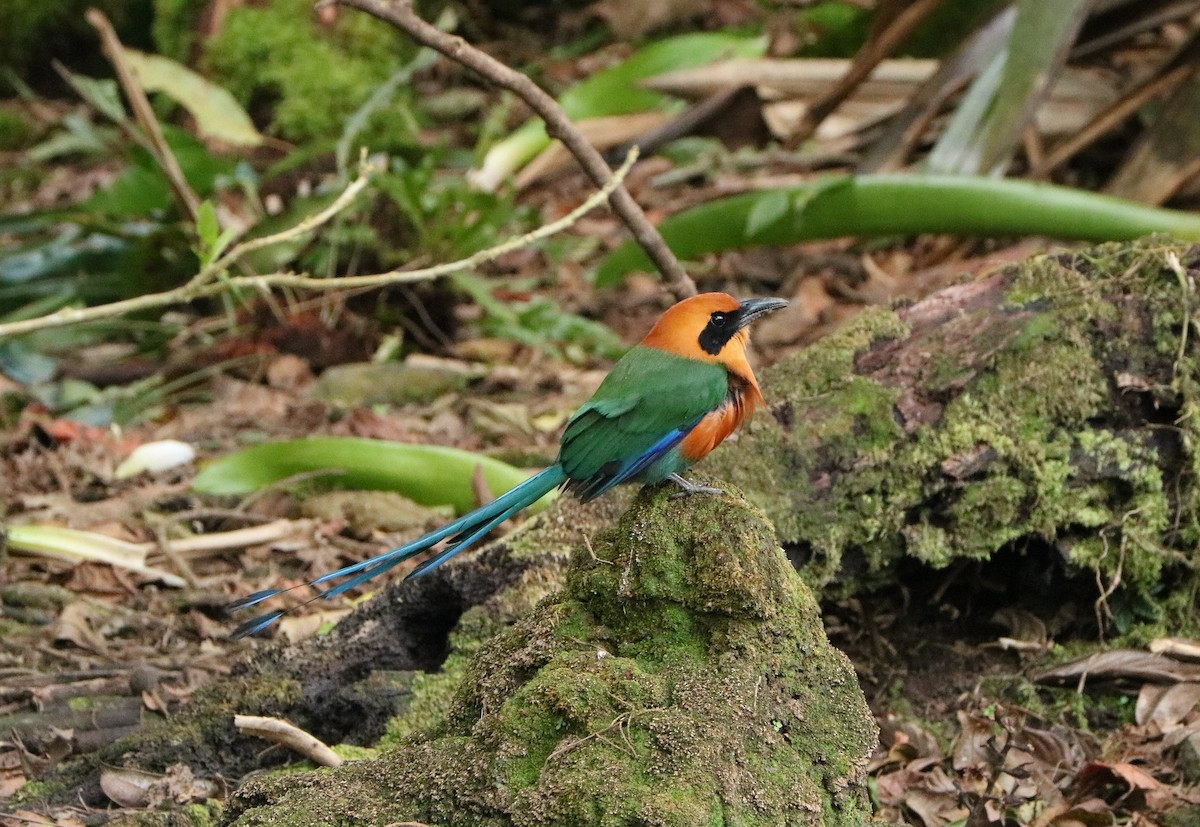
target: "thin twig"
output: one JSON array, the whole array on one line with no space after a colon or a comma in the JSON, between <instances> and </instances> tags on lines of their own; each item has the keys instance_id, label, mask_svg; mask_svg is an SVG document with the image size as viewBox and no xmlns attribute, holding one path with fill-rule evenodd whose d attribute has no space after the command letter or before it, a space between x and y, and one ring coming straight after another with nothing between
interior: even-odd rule
<instances>
[{"instance_id":1,"label":"thin twig","mask_svg":"<svg viewBox=\"0 0 1200 827\"><path fill-rule=\"evenodd\" d=\"M808 139L831 113L865 81L878 64L893 53L925 18L940 5L941 0L917 0L901 11L883 30L873 37L859 50L845 74L824 94L810 105L797 131L788 137L786 144L787 149L795 149Z\"/></svg>"},{"instance_id":2,"label":"thin twig","mask_svg":"<svg viewBox=\"0 0 1200 827\"><path fill-rule=\"evenodd\" d=\"M134 116L149 140L153 153L168 179L177 199L193 223L197 220L201 201L188 183L177 160L168 144L143 88L125 57L123 46L107 17L99 9L91 8L86 11L86 19L99 33L103 52L113 65L120 83L130 103Z\"/></svg>"},{"instance_id":3,"label":"thin twig","mask_svg":"<svg viewBox=\"0 0 1200 827\"><path fill-rule=\"evenodd\" d=\"M544 121L549 135L560 140L576 159L596 186L603 187L609 182L612 172L600 153L585 139L556 101L527 76L512 69L466 42L463 38L443 32L422 19L415 11L411 0L320 0L318 7L336 4L351 6L396 26L420 43L435 50L517 95ZM610 193L609 202L666 280L667 286L679 299L696 294L695 285L657 230L625 188L619 185Z\"/></svg>"},{"instance_id":4,"label":"thin twig","mask_svg":"<svg viewBox=\"0 0 1200 827\"><path fill-rule=\"evenodd\" d=\"M1103 136L1108 134L1117 126L1147 103L1172 91L1187 77L1197 69L1194 65L1183 65L1125 92L1098 114L1086 125L1070 135L1058 144L1042 159L1041 163L1034 165L1034 178L1045 179L1057 168Z\"/></svg>"},{"instance_id":5,"label":"thin twig","mask_svg":"<svg viewBox=\"0 0 1200 827\"><path fill-rule=\"evenodd\" d=\"M621 184L637 157L637 150L631 150L626 160L607 183L567 215L520 237L510 239L458 261L412 271L395 270L377 274L342 278L322 278L290 273L238 276L214 281L216 276L251 251L290 240L323 224L348 206L367 184L375 168L365 164L357 177L330 206L279 233L238 244L222 257L204 268L185 284L170 290L86 308L64 308L45 316L0 324L0 339L44 329L115 317L126 313L187 302L242 288L264 290L276 287L290 287L321 291L374 287L429 280L451 273L472 268L567 229L607 199L613 190Z\"/></svg>"}]
</instances>

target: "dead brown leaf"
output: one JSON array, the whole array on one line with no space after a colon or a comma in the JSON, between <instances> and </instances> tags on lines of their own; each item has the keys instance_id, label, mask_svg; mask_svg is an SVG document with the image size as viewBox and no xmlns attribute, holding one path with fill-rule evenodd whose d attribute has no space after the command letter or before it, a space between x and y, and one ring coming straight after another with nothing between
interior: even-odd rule
<instances>
[{"instance_id":1,"label":"dead brown leaf","mask_svg":"<svg viewBox=\"0 0 1200 827\"><path fill-rule=\"evenodd\" d=\"M1164 733L1179 726L1196 708L1200 701L1200 683L1188 683L1166 686L1148 684L1144 685L1139 692L1136 708L1136 720L1139 725L1153 724L1159 731Z\"/></svg>"},{"instance_id":2,"label":"dead brown leaf","mask_svg":"<svg viewBox=\"0 0 1200 827\"><path fill-rule=\"evenodd\" d=\"M1165 683L1188 681L1200 681L1200 664L1181 663L1164 656L1132 649L1115 649L1083 657L1041 672L1032 677L1036 682L1058 685L1075 685L1089 681L1127 679Z\"/></svg>"},{"instance_id":3,"label":"dead brown leaf","mask_svg":"<svg viewBox=\"0 0 1200 827\"><path fill-rule=\"evenodd\" d=\"M106 654L108 649L106 641L95 629L103 619L97 604L87 600L75 600L65 606L51 628L52 639L57 642L69 643L83 650L97 654Z\"/></svg>"}]
</instances>

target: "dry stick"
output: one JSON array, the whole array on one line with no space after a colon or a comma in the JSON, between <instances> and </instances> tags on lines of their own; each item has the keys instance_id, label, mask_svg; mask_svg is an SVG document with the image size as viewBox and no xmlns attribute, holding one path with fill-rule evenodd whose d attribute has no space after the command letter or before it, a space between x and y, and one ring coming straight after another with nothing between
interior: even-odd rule
<instances>
[{"instance_id":1,"label":"dry stick","mask_svg":"<svg viewBox=\"0 0 1200 827\"><path fill-rule=\"evenodd\" d=\"M787 148L793 150L809 138L825 118L830 114L868 77L878 64L894 52L917 26L923 20L940 4L942 0L917 0L913 4L904 9L884 31L864 45L858 53L847 71L831 89L811 104L797 131L789 137L786 143Z\"/></svg>"},{"instance_id":2,"label":"dry stick","mask_svg":"<svg viewBox=\"0 0 1200 827\"><path fill-rule=\"evenodd\" d=\"M234 716L234 725L242 734L260 737L283 746L307 758L319 766L330 767L340 766L345 761L327 745L309 733L282 719L238 714Z\"/></svg>"},{"instance_id":3,"label":"dry stick","mask_svg":"<svg viewBox=\"0 0 1200 827\"><path fill-rule=\"evenodd\" d=\"M359 176L332 204L293 227L279 233L238 244L218 260L208 265L184 285L170 290L97 306L82 308L65 308L45 316L0 324L0 339L44 329L115 317L126 313L174 304L179 304L241 288L265 289L284 286L322 291L381 286L427 280L474 267L567 229L587 213L601 204L624 179L637 157L637 150L631 150L625 161L607 183L566 216L520 237L513 238L461 260L412 271L395 270L378 274L339 278L319 278L288 273L231 277L218 281L213 279L251 251L292 239L325 223L347 206L367 184L373 168L365 164Z\"/></svg>"},{"instance_id":4,"label":"dry stick","mask_svg":"<svg viewBox=\"0 0 1200 827\"><path fill-rule=\"evenodd\" d=\"M1045 179L1058 167L1117 126L1148 102L1166 94L1172 90L1197 68L1193 65L1184 65L1156 78L1152 78L1138 87L1125 93L1093 118L1091 122L1055 146L1042 160L1040 164L1035 164L1033 178Z\"/></svg>"},{"instance_id":5,"label":"dry stick","mask_svg":"<svg viewBox=\"0 0 1200 827\"><path fill-rule=\"evenodd\" d=\"M112 25L103 13L92 7L86 13L86 19L99 33L103 52L115 68L120 83L129 101L135 117L148 138L157 161L166 174L176 197L193 223L197 220L201 201L188 183L177 160L168 144L143 88L125 57L123 47Z\"/></svg>"},{"instance_id":6,"label":"dry stick","mask_svg":"<svg viewBox=\"0 0 1200 827\"><path fill-rule=\"evenodd\" d=\"M443 32L425 21L416 13L410 0L321 0L317 6L340 4L356 8L398 27L420 43L437 51L521 98L544 121L549 135L560 140L576 159L596 186L604 186L613 174L602 156L581 134L557 102L528 77L514 70L467 43L463 38ZM667 287L679 299L696 294L696 287L655 227L650 222L636 202L623 186L618 186L609 197L610 204L666 279Z\"/></svg>"}]
</instances>

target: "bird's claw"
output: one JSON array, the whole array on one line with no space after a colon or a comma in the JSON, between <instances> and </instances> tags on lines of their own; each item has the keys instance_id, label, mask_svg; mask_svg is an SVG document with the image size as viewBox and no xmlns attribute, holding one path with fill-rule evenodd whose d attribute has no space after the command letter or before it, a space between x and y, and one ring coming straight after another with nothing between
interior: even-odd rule
<instances>
[{"instance_id":1,"label":"bird's claw","mask_svg":"<svg viewBox=\"0 0 1200 827\"><path fill-rule=\"evenodd\" d=\"M724 489L706 486L691 482L677 474L673 474L668 478L677 484L681 490L671 495L670 499L678 499L695 494L724 495L727 493Z\"/></svg>"}]
</instances>

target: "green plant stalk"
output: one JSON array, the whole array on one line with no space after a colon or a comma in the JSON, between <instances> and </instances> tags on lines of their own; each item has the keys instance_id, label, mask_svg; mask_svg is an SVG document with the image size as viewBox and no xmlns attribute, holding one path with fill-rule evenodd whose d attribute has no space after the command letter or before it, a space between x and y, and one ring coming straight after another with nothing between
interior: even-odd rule
<instances>
[{"instance_id":1,"label":"green plant stalk","mask_svg":"<svg viewBox=\"0 0 1200 827\"><path fill-rule=\"evenodd\" d=\"M674 253L686 260L708 253L759 245L779 245L846 236L880 236L937 233L971 236L1037 235L1087 241L1129 240L1161 231L1189 241L1200 241L1200 214L1164 209L1072 188L1020 180L948 175L870 175L825 179L803 187L745 193L707 203L668 218L658 227ZM649 262L641 249L630 241L610 254L597 271L598 286L615 286L631 269L649 270Z\"/></svg>"},{"instance_id":2,"label":"green plant stalk","mask_svg":"<svg viewBox=\"0 0 1200 827\"><path fill-rule=\"evenodd\" d=\"M329 476L339 487L396 491L423 505L452 505L460 515L478 506L472 481L478 467L492 491L499 494L526 480L529 473L499 460L448 447L401 443L361 438L331 437L314 437L260 445L230 454L207 463L193 481L194 491L215 495L242 495L296 476L330 471ZM552 492L530 508L531 513L544 508L555 498Z\"/></svg>"},{"instance_id":3,"label":"green plant stalk","mask_svg":"<svg viewBox=\"0 0 1200 827\"><path fill-rule=\"evenodd\" d=\"M170 586L179 587L186 585L186 581L176 575L145 565L145 559L153 544L128 542L102 534L50 525L9 525L4 528L5 545L9 548L64 560L71 563L94 562L109 564L155 578Z\"/></svg>"}]
</instances>

